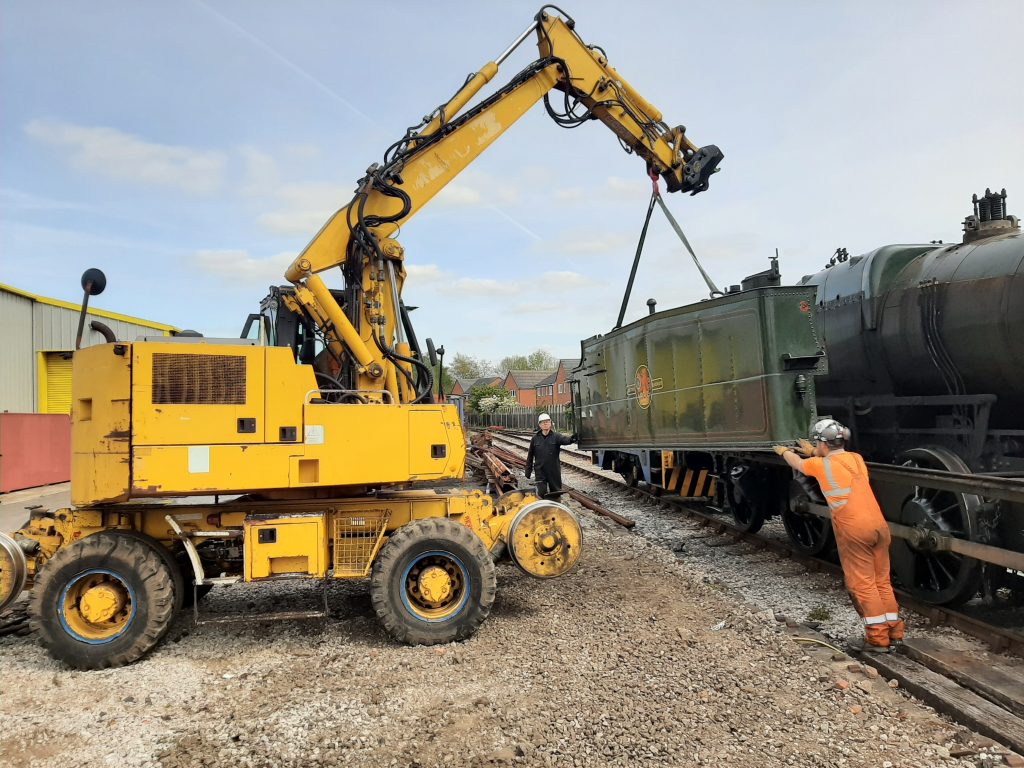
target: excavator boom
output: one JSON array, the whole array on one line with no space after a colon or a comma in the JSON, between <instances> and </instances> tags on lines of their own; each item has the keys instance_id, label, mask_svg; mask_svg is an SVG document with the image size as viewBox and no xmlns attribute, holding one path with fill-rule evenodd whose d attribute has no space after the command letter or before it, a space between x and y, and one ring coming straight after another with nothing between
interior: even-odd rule
<instances>
[{"instance_id":1,"label":"excavator boom","mask_svg":"<svg viewBox=\"0 0 1024 768\"><path fill-rule=\"evenodd\" d=\"M418 350L404 345L401 300L404 251L393 238L398 230L537 102L543 99L548 113L562 127L573 127L595 119L609 127L625 148L645 161L648 174L662 176L669 191L703 192L723 156L715 145L699 148L687 138L683 126L668 127L659 110L645 99L610 65L602 48L586 44L575 31L575 22L567 16L549 13L546 5L526 30L500 55L470 76L454 96L387 149L383 162L369 167L352 200L333 215L286 271L286 278L297 286L296 300L325 333L331 351L345 349L356 367L349 384L361 391L388 390L394 402L422 401L423 367ZM539 56L499 90L467 110L467 105L497 73L501 63L533 33L537 38ZM348 285L356 287L357 298L343 312L317 273L341 266Z\"/></svg>"}]
</instances>

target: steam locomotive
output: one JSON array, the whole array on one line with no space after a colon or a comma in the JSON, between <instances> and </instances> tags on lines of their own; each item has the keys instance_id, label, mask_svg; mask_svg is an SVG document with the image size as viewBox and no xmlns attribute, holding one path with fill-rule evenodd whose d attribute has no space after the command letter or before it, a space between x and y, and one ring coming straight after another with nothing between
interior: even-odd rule
<instances>
[{"instance_id":1,"label":"steam locomotive","mask_svg":"<svg viewBox=\"0 0 1024 768\"><path fill-rule=\"evenodd\" d=\"M899 583L930 603L955 604L1008 587L1019 590L1024 567L1024 241L1017 218L1006 213L1006 192L985 191L964 221L963 241L955 244L888 245L856 257L839 250L825 269L784 288L776 265L730 289L725 296L654 314L625 327L584 341L573 395L580 419L581 447L593 450L595 462L622 473L629 483L644 480L667 492L720 504L747 530L756 530L768 519L780 515L790 539L807 554L827 553L833 546L830 521L822 515L819 489L774 460L769 445L803 436L814 419L825 415L839 419L852 430L851 446L871 462L872 484L894 531L893 569ZM798 291L811 291L806 325L776 322L764 315L709 334L724 306L764 305L766 295L792 292L792 303L802 302ZM680 336L699 338L695 355L679 356ZM679 312L688 318L680 332Z\"/></svg>"}]
</instances>

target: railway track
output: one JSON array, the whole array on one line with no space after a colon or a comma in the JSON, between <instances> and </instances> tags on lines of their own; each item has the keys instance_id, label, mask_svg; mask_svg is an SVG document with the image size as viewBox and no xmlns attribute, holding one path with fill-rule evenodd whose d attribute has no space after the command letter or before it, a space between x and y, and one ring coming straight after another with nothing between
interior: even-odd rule
<instances>
[{"instance_id":1,"label":"railway track","mask_svg":"<svg viewBox=\"0 0 1024 768\"><path fill-rule=\"evenodd\" d=\"M915 695L959 722L1018 752L1024 751L1024 671L1011 659L1004 663L991 657L982 662L972 653L951 648L919 632L904 645L903 653L879 657L871 656L861 658ZM693 537L706 540L708 546L734 549L737 543L747 553L764 553L777 562L793 562L812 572L833 574L841 580L841 569L836 563L799 552L784 538L774 537L763 532L750 533L722 518L721 512L627 485L615 474L599 470L589 465L589 455L577 450L563 449L563 467L569 471L599 482L634 500L677 513L703 531ZM905 592L898 590L902 606L928 619L930 625L953 627L987 645L993 652L1024 656L1024 635L1015 629L1003 627L967 613L925 604ZM497 456L511 465L522 466L524 453L528 445L528 437L504 432L491 434ZM819 635L820 642L836 642ZM833 588L842 589L840 580Z\"/></svg>"},{"instance_id":2,"label":"railway track","mask_svg":"<svg viewBox=\"0 0 1024 768\"><path fill-rule=\"evenodd\" d=\"M635 498L659 505L664 509L678 510L689 518L698 520L720 535L751 543L806 566L814 571L827 571L841 576L842 572L838 564L828 559L810 556L800 552L786 540L745 531L723 518L721 511L711 507L704 507L666 495L659 495L640 487L630 488L616 474L596 469L589 465L590 457L588 453L572 449L563 449L563 457L566 453L571 460L563 461L563 465L606 484L618 487ZM1013 628L1003 627L965 612L924 603L905 590L897 589L901 604L926 618L934 625L951 626L984 642L996 652L1007 652L1024 657L1024 633ZM492 433L492 438L521 450L527 449L529 440L524 436L508 432Z\"/></svg>"}]
</instances>

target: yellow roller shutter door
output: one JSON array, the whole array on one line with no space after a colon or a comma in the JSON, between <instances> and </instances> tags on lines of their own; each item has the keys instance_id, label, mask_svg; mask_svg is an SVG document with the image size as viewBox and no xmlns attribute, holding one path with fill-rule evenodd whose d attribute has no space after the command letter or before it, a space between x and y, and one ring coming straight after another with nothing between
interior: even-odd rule
<instances>
[{"instance_id":1,"label":"yellow roller shutter door","mask_svg":"<svg viewBox=\"0 0 1024 768\"><path fill-rule=\"evenodd\" d=\"M43 412L69 414L71 407L71 395L72 361L67 353L59 352L48 352L45 357L46 375L46 397Z\"/></svg>"}]
</instances>

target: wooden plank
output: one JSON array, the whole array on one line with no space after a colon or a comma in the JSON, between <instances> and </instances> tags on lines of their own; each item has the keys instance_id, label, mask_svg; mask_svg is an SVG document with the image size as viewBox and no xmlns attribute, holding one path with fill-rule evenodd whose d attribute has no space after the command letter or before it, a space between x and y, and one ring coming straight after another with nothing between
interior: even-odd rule
<instances>
[{"instance_id":1,"label":"wooden plank","mask_svg":"<svg viewBox=\"0 0 1024 768\"><path fill-rule=\"evenodd\" d=\"M903 650L909 657L933 670L953 679L968 688L1019 716L1024 718L1024 665L1013 665L1005 663L992 664L984 662L963 651L950 648L935 641L924 638L911 638L904 643Z\"/></svg>"},{"instance_id":2,"label":"wooden plank","mask_svg":"<svg viewBox=\"0 0 1024 768\"><path fill-rule=\"evenodd\" d=\"M913 695L966 726L1019 753L1024 753L1024 720L961 686L953 681L900 654L889 654L857 653L857 657L865 663L877 668L884 676L897 679L900 685Z\"/></svg>"}]
</instances>

